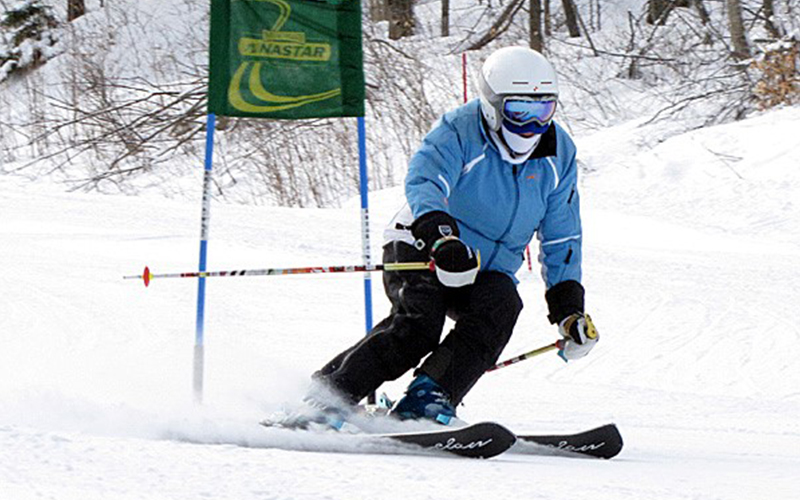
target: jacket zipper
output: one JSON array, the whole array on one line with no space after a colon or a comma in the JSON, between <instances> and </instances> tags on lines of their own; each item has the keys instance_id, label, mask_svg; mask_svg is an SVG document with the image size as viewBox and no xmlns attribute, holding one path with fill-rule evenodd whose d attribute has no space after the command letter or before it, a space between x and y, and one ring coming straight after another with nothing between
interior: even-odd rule
<instances>
[{"instance_id":1,"label":"jacket zipper","mask_svg":"<svg viewBox=\"0 0 800 500\"><path fill-rule=\"evenodd\" d=\"M519 178L517 170L517 165L513 165L513 175L515 186L515 199L512 213L506 228L499 238L495 240L495 245L492 253L489 259L486 263L484 267L488 268L491 264L498 253L501 242L509 233L512 227L518 211L520 202L520 191Z\"/></svg>"}]
</instances>

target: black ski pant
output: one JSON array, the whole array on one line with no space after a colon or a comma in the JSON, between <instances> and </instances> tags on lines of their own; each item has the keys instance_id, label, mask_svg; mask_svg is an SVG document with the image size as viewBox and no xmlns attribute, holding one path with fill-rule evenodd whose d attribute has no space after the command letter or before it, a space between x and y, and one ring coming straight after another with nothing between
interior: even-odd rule
<instances>
[{"instance_id":1,"label":"black ski pant","mask_svg":"<svg viewBox=\"0 0 800 500\"><path fill-rule=\"evenodd\" d=\"M370 334L326 364L314 377L339 392L354 404L373 392L384 382L397 379L428 356L416 373L426 374L444 388L454 405L458 404L486 370L495 364L511 335L523 305L512 279L504 273L489 271L479 273L474 284L459 288L448 288L439 283L434 273L429 271L383 272L384 288L392 306L390 315L374 327ZM429 259L426 254L403 242L391 242L384 247L383 262L419 262ZM444 323L449 314L455 321L455 326L440 343Z\"/></svg>"}]
</instances>

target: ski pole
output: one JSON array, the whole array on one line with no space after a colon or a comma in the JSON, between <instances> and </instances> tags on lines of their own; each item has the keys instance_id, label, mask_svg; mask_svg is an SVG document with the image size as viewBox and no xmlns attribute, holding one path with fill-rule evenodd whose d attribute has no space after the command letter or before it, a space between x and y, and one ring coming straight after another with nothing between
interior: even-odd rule
<instances>
[{"instance_id":1,"label":"ski pole","mask_svg":"<svg viewBox=\"0 0 800 500\"><path fill-rule=\"evenodd\" d=\"M561 349L560 340L550 344L539 348L499 363L487 370L489 372L515 364L522 361L556 349Z\"/></svg>"},{"instance_id":2,"label":"ski pole","mask_svg":"<svg viewBox=\"0 0 800 500\"><path fill-rule=\"evenodd\" d=\"M231 276L261 276L307 274L368 272L381 271L399 271L432 270L432 262L402 262L385 264L367 265L334 266L314 267L282 268L255 269L247 270L219 271L153 274L146 265L142 275L123 276L123 279L143 279L145 286L149 286L151 280L157 278L201 278Z\"/></svg>"}]
</instances>

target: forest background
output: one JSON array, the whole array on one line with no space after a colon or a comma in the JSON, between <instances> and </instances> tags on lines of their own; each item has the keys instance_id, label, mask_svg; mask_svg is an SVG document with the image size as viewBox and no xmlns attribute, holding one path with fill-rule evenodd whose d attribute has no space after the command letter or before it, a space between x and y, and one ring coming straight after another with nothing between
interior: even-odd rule
<instances>
[{"instance_id":1,"label":"forest background","mask_svg":"<svg viewBox=\"0 0 800 500\"><path fill-rule=\"evenodd\" d=\"M370 188L376 190L402 183L408 159L439 114L476 95L474 77L485 57L497 47L523 43L543 52L554 62L562 80L559 120L576 136L635 119L639 146L651 147L687 130L741 119L768 108L800 101L799 54L800 0L363 0ZM208 49L208 1L62 0L0 1L0 172L34 179L47 175L73 190L136 194L148 188L170 196L196 196L204 151ZM336 207L359 191L355 120L274 121L221 118L218 125L214 198L236 203L298 207Z\"/></svg>"}]
</instances>

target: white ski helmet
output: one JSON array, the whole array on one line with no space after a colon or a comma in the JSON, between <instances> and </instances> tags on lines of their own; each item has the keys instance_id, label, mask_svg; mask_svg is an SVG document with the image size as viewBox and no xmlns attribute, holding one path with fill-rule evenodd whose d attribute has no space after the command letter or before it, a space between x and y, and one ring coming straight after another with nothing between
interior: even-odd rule
<instances>
[{"instance_id":1,"label":"white ski helmet","mask_svg":"<svg viewBox=\"0 0 800 500\"><path fill-rule=\"evenodd\" d=\"M532 49L521 46L513 46L499 49L490 55L484 63L478 77L481 111L490 128L496 131L500 129L503 118L504 98L510 96L543 96L547 95L557 97L559 92L557 76L553 67L542 54Z\"/></svg>"}]
</instances>

